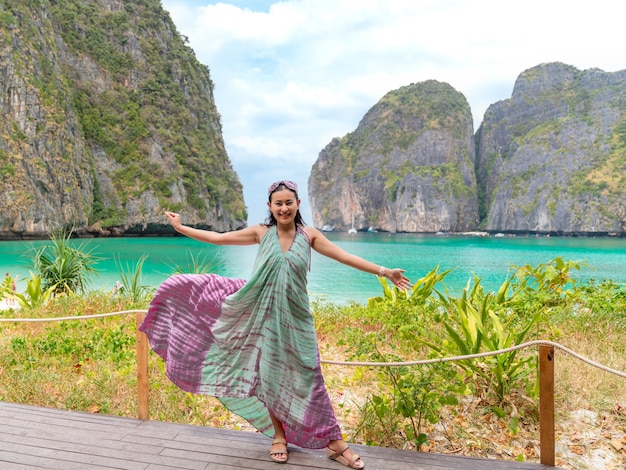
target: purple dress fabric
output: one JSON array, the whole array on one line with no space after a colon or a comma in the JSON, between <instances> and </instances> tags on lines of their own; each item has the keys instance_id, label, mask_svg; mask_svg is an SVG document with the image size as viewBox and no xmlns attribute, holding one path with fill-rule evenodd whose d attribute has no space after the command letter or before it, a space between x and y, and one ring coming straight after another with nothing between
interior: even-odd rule
<instances>
[{"instance_id":1,"label":"purple dress fabric","mask_svg":"<svg viewBox=\"0 0 626 470\"><path fill-rule=\"evenodd\" d=\"M323 379L313 318L310 312L306 286L310 257L310 242L305 232L299 227L290 249L286 253L281 250L276 228L272 226L261 240L250 281L227 278L212 274L185 274L172 276L160 286L151 302L148 313L140 328L148 337L152 348L165 362L168 377L182 390L218 397L227 408L247 420L261 432L272 437L274 432L269 414L270 410L283 424L288 442L305 448L323 448L332 440L342 437Z\"/></svg>"}]
</instances>

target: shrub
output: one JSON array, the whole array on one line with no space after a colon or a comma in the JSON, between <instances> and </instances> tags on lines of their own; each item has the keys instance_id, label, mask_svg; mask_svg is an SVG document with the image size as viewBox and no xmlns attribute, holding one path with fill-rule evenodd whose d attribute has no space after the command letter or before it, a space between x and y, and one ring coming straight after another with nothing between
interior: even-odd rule
<instances>
[{"instance_id":1,"label":"shrub","mask_svg":"<svg viewBox=\"0 0 626 470\"><path fill-rule=\"evenodd\" d=\"M41 277L43 291L53 288L55 293L71 294L76 293L84 293L88 284L89 276L96 273L94 266L99 259L92 252L88 251L85 244L80 244L75 247L70 244L71 230L67 229L62 229L51 234L52 245L47 245L36 249L32 261L35 274Z\"/></svg>"}]
</instances>

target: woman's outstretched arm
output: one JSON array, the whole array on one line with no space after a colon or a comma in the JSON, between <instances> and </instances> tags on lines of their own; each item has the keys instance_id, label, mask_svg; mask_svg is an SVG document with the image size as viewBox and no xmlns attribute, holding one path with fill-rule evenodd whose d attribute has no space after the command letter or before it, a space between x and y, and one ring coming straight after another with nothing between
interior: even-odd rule
<instances>
[{"instance_id":1,"label":"woman's outstretched arm","mask_svg":"<svg viewBox=\"0 0 626 470\"><path fill-rule=\"evenodd\" d=\"M398 268L394 268L390 269L373 263L353 254L347 252L333 243L320 231L312 227L307 226L305 229L311 241L311 245L313 249L323 255L359 270L387 278L395 285L401 289L408 289L412 286L409 280L404 274L405 270Z\"/></svg>"},{"instance_id":2,"label":"woman's outstretched arm","mask_svg":"<svg viewBox=\"0 0 626 470\"><path fill-rule=\"evenodd\" d=\"M190 238L203 242L218 245L247 245L258 244L263 235L267 231L267 227L259 224L251 226L241 230L231 231L222 233L190 227L182 224L180 214L168 211L165 214L174 229L179 233Z\"/></svg>"}]
</instances>

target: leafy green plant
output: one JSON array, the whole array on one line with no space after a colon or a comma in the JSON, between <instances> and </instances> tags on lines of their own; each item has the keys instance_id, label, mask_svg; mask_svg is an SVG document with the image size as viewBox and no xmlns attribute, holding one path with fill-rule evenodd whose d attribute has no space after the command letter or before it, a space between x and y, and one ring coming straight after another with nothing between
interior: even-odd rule
<instances>
[{"instance_id":1,"label":"leafy green plant","mask_svg":"<svg viewBox=\"0 0 626 470\"><path fill-rule=\"evenodd\" d=\"M48 303L54 296L56 285L49 286L46 290L42 286L42 280L41 276L37 276L30 272L31 279L26 280L27 285L24 293L20 293L14 292L13 294L21 307L32 309L42 306Z\"/></svg>"},{"instance_id":2,"label":"leafy green plant","mask_svg":"<svg viewBox=\"0 0 626 470\"><path fill-rule=\"evenodd\" d=\"M528 265L517 267L514 266L515 270L514 279L511 279L511 283L523 286L527 294L535 298L543 304L551 306L562 302L565 296L568 291L577 287L578 283L571 275L571 270L580 270L583 263L571 260L565 261L562 258L558 257L546 263L539 264L535 267Z\"/></svg>"},{"instance_id":3,"label":"leafy green plant","mask_svg":"<svg viewBox=\"0 0 626 470\"><path fill-rule=\"evenodd\" d=\"M599 322L604 324L609 323L615 328L620 328L626 330L626 284L622 284L607 280L600 282L590 280L587 284L576 289L571 292L569 297L575 302L574 310L577 314L575 318L582 326L597 324Z\"/></svg>"},{"instance_id":4,"label":"leafy green plant","mask_svg":"<svg viewBox=\"0 0 626 470\"><path fill-rule=\"evenodd\" d=\"M8 296L13 294L12 288L11 288L13 280L10 276L6 276L3 281L0 285L0 300L1 300Z\"/></svg>"},{"instance_id":5,"label":"leafy green plant","mask_svg":"<svg viewBox=\"0 0 626 470\"><path fill-rule=\"evenodd\" d=\"M143 284L142 277L143 266L148 256L144 254L136 262L134 266L131 266L128 262L123 266L121 260L116 258L115 261L121 281L121 286L117 291L121 296L129 300L133 303L144 301L152 292L153 288Z\"/></svg>"},{"instance_id":6,"label":"leafy green plant","mask_svg":"<svg viewBox=\"0 0 626 470\"><path fill-rule=\"evenodd\" d=\"M441 408L447 405L453 406L458 404L458 395L463 394L465 387L455 371L449 364L440 363L426 366L404 367L385 367L380 374L385 374L384 382L390 384L389 389L380 394L372 394L367 400L361 411L361 418L358 431L369 445L398 445L397 441L401 439L411 443L418 449L429 440L423 429L426 423L434 424L439 421Z\"/></svg>"},{"instance_id":7,"label":"leafy green plant","mask_svg":"<svg viewBox=\"0 0 626 470\"><path fill-rule=\"evenodd\" d=\"M71 229L62 229L51 234L52 245L43 246L35 250L32 262L35 273L40 276L43 284L42 289L47 290L53 287L55 293L64 293L69 294L85 292L90 276L97 272L94 266L99 259L87 248L85 242L73 247L71 243Z\"/></svg>"},{"instance_id":8,"label":"leafy green plant","mask_svg":"<svg viewBox=\"0 0 626 470\"><path fill-rule=\"evenodd\" d=\"M541 318L542 310L537 311L529 317L521 320L509 307L513 299L522 292L526 285L523 281L512 289L513 274L502 284L497 293L490 292L485 293L482 287L480 278L474 275L474 286L469 282L459 298L441 296L441 300L447 309L447 316L440 319L449 337L438 343L418 339L441 355L468 355L504 349L523 342L531 329ZM484 380L487 390L494 389L498 398L502 401L509 392L516 381L526 379L532 370L530 366L536 362L536 356L520 358L517 350L496 355L458 361L459 366L471 374L475 374Z\"/></svg>"},{"instance_id":9,"label":"leafy green plant","mask_svg":"<svg viewBox=\"0 0 626 470\"><path fill-rule=\"evenodd\" d=\"M187 251L184 265L176 265L176 264L169 266L174 274L200 274L216 272L221 265L221 261L217 259L215 254L209 257L208 253L202 253L197 256L190 250Z\"/></svg>"},{"instance_id":10,"label":"leafy green plant","mask_svg":"<svg viewBox=\"0 0 626 470\"><path fill-rule=\"evenodd\" d=\"M438 265L434 269L418 280L414 283L411 289L404 291L392 284L390 284L386 278L379 277L379 281L383 289L383 296L372 297L368 299L368 306L371 308L380 303L389 302L393 303L408 300L412 303L418 304L422 304L435 293L439 293L435 286L443 280L452 270L446 270L440 274Z\"/></svg>"}]
</instances>

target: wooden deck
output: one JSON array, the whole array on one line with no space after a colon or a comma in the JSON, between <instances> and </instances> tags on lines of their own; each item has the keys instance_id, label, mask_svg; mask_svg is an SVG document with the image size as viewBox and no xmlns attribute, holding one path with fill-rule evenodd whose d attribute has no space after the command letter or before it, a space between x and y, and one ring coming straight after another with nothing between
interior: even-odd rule
<instances>
[{"instance_id":1,"label":"wooden deck","mask_svg":"<svg viewBox=\"0 0 626 470\"><path fill-rule=\"evenodd\" d=\"M289 463L282 465L271 462L268 455L270 440L261 434L170 423L62 410L0 402L0 469L5 470L38 468L53 469L122 469L126 470L141 469L159 470L172 469L233 470L242 468L259 470L320 469L346 469L341 464L328 460L323 451L303 449L290 446ZM362 456L368 470L447 470L451 469L478 470L502 469L509 470L554 469L545 465L481 459L439 454L423 453L376 447L354 445L351 447Z\"/></svg>"}]
</instances>

